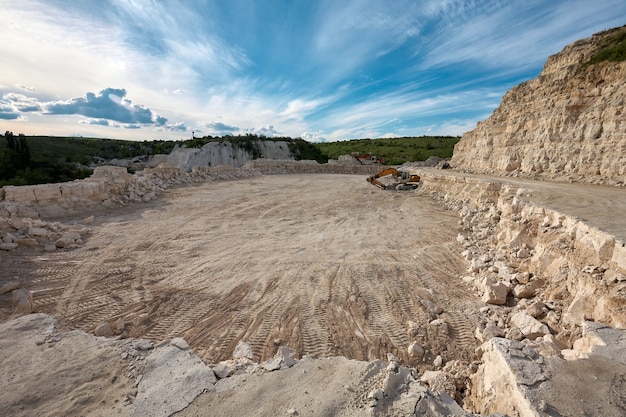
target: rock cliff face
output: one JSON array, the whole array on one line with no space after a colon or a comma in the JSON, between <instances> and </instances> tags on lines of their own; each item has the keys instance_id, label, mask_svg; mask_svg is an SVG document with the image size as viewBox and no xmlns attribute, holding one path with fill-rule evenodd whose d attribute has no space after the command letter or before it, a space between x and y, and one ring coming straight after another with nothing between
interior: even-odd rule
<instances>
[{"instance_id":1,"label":"rock cliff face","mask_svg":"<svg viewBox=\"0 0 626 417\"><path fill-rule=\"evenodd\" d=\"M609 45L624 41L626 25L576 42L564 48L561 52L550 57L538 77L515 87L505 95L500 105L486 121L480 122L474 130L465 134L455 148L451 164L453 168L477 173L541 178L572 182L600 183L610 185L626 185L626 118L624 107L626 100L626 61L616 62L607 61L586 65L590 58Z\"/></svg>"},{"instance_id":2,"label":"rock cliff face","mask_svg":"<svg viewBox=\"0 0 626 417\"><path fill-rule=\"evenodd\" d=\"M219 165L226 165L236 167L240 167L256 157L246 149L233 144L227 141L223 142L210 142L199 148L183 148L177 147L168 155L155 155L148 164L155 167L162 163L172 164L185 172L191 172L194 167L215 167ZM256 141L254 145L261 158L272 159L286 160L294 158L290 151L288 142L283 141Z\"/></svg>"}]
</instances>

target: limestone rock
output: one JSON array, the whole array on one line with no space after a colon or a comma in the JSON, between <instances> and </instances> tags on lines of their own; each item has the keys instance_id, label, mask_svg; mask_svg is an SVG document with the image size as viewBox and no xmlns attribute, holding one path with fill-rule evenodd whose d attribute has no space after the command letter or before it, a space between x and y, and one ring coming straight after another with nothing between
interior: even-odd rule
<instances>
[{"instance_id":1,"label":"limestone rock","mask_svg":"<svg viewBox=\"0 0 626 417\"><path fill-rule=\"evenodd\" d=\"M186 350L189 349L189 346L185 340L181 338L174 338L170 341L170 345L173 346L174 346L182 350Z\"/></svg>"},{"instance_id":2,"label":"limestone rock","mask_svg":"<svg viewBox=\"0 0 626 417\"><path fill-rule=\"evenodd\" d=\"M137 396L134 403L136 410L134 415L148 415L157 417L162 416L169 416L187 407L197 396L206 391L214 391L217 380L212 370L208 367L191 350L182 350L174 346L168 345L156 348L147 358L143 376L138 386Z\"/></svg>"},{"instance_id":3,"label":"limestone rock","mask_svg":"<svg viewBox=\"0 0 626 417\"><path fill-rule=\"evenodd\" d=\"M29 314L33 312L33 300L32 293L25 289L16 289L12 291L12 295L13 313L18 315L25 314Z\"/></svg>"},{"instance_id":4,"label":"limestone rock","mask_svg":"<svg viewBox=\"0 0 626 417\"><path fill-rule=\"evenodd\" d=\"M443 310L440 306L430 300L422 299L421 298L420 303L428 312L433 319L435 317L443 312Z\"/></svg>"},{"instance_id":5,"label":"limestone rock","mask_svg":"<svg viewBox=\"0 0 626 417\"><path fill-rule=\"evenodd\" d=\"M279 358L274 358L267 361L263 364L263 368L269 372L281 369L282 360Z\"/></svg>"},{"instance_id":6,"label":"limestone rock","mask_svg":"<svg viewBox=\"0 0 626 417\"><path fill-rule=\"evenodd\" d=\"M517 298L528 298L533 297L536 293L536 291L544 286L544 281L540 279L535 279L524 285L519 285L514 288L513 293Z\"/></svg>"},{"instance_id":7,"label":"limestone rock","mask_svg":"<svg viewBox=\"0 0 626 417\"><path fill-rule=\"evenodd\" d=\"M233 361L223 361L212 367L212 369L216 376L221 379L226 378L232 375L236 370L236 368Z\"/></svg>"},{"instance_id":8,"label":"limestone rock","mask_svg":"<svg viewBox=\"0 0 626 417\"><path fill-rule=\"evenodd\" d=\"M296 357L298 352L286 346L280 346L275 354L275 358L278 359L288 367L290 367L297 363Z\"/></svg>"},{"instance_id":9,"label":"limestone rock","mask_svg":"<svg viewBox=\"0 0 626 417\"><path fill-rule=\"evenodd\" d=\"M496 412L503 412L509 415L532 416L542 415L538 410L540 401L537 397L534 390L540 390L540 384L549 378L539 354L531 348L525 347L522 343L506 339L494 338L480 346L483 364L479 366L478 372L472 376L472 393L466 400L466 404L483 414L488 414Z\"/></svg>"},{"instance_id":10,"label":"limestone rock","mask_svg":"<svg viewBox=\"0 0 626 417\"><path fill-rule=\"evenodd\" d=\"M134 348L141 351L145 351L149 350L153 348L153 344L149 341L145 340L140 340L134 343Z\"/></svg>"},{"instance_id":11,"label":"limestone rock","mask_svg":"<svg viewBox=\"0 0 626 417\"><path fill-rule=\"evenodd\" d=\"M33 236L43 237L48 235L49 231L44 228L40 228L32 227L28 229L28 235Z\"/></svg>"},{"instance_id":12,"label":"limestone rock","mask_svg":"<svg viewBox=\"0 0 626 417\"><path fill-rule=\"evenodd\" d=\"M495 337L504 337L504 331L497 326L492 324L488 324L484 329L477 328L475 333L475 337L482 342L485 342Z\"/></svg>"},{"instance_id":13,"label":"limestone rock","mask_svg":"<svg viewBox=\"0 0 626 417\"><path fill-rule=\"evenodd\" d=\"M510 320L512 324L519 328L523 335L527 338L533 340L538 337L542 337L545 335L550 333L548 327L531 316L524 312L519 312L512 315Z\"/></svg>"},{"instance_id":14,"label":"limestone rock","mask_svg":"<svg viewBox=\"0 0 626 417\"><path fill-rule=\"evenodd\" d=\"M254 359L254 357L251 346L247 343L242 341L240 341L237 345L233 353L233 358L235 359L246 358L250 359Z\"/></svg>"},{"instance_id":15,"label":"limestone rock","mask_svg":"<svg viewBox=\"0 0 626 417\"><path fill-rule=\"evenodd\" d=\"M503 283L497 283L488 286L483 294L482 301L489 304L500 305L505 304L509 292L509 288Z\"/></svg>"},{"instance_id":16,"label":"limestone rock","mask_svg":"<svg viewBox=\"0 0 626 417\"><path fill-rule=\"evenodd\" d=\"M623 104L626 98L626 62L602 62L587 66L582 66L600 47L617 38L626 31L625 26L600 33L567 46L559 53L550 57L540 75L535 79L522 83L505 94L500 105L486 121L480 122L474 130L465 134L456 146L450 163L453 168L479 173L505 175L523 175L555 179L575 177L577 181L623 184L626 180L622 157L626 151L626 125L620 122L623 117Z\"/></svg>"},{"instance_id":17,"label":"limestone rock","mask_svg":"<svg viewBox=\"0 0 626 417\"><path fill-rule=\"evenodd\" d=\"M423 357L425 352L422 346L416 340L409 345L408 349L408 353L410 357L420 359Z\"/></svg>"},{"instance_id":18,"label":"limestone rock","mask_svg":"<svg viewBox=\"0 0 626 417\"><path fill-rule=\"evenodd\" d=\"M413 411L413 415L417 416L440 417L464 417L471 416L473 415L466 412L448 395L442 392L425 391L420 397Z\"/></svg>"},{"instance_id":19,"label":"limestone rock","mask_svg":"<svg viewBox=\"0 0 626 417\"><path fill-rule=\"evenodd\" d=\"M115 333L113 327L110 323L104 321L102 322L101 322L95 327L94 332L95 335L101 337L111 337L115 335Z\"/></svg>"},{"instance_id":20,"label":"limestone rock","mask_svg":"<svg viewBox=\"0 0 626 417\"><path fill-rule=\"evenodd\" d=\"M123 318L118 318L113 324L113 330L116 335L117 335L121 334L124 330L125 326L125 322Z\"/></svg>"}]
</instances>

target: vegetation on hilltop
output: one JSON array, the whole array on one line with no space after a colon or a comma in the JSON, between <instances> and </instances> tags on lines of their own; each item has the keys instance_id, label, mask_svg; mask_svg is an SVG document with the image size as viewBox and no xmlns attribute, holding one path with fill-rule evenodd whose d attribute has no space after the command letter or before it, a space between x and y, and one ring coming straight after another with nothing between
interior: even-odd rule
<instances>
[{"instance_id":1,"label":"vegetation on hilltop","mask_svg":"<svg viewBox=\"0 0 626 417\"><path fill-rule=\"evenodd\" d=\"M442 158L448 158L452 156L454 146L461 138L454 136L422 136L420 137L382 138L378 139L357 139L345 141L315 144L320 148L321 152L333 159L337 159L341 155L359 154L364 155L375 156L384 160L385 164L392 165L399 165L406 162L419 161L423 161L432 156L438 156Z\"/></svg>"},{"instance_id":2,"label":"vegetation on hilltop","mask_svg":"<svg viewBox=\"0 0 626 417\"><path fill-rule=\"evenodd\" d=\"M311 143L299 138L283 137L269 138L252 134L216 137L208 136L179 141L134 141L110 139L70 137L30 136L16 135L7 131L4 136L0 135L0 186L63 182L88 177L92 172L91 166L113 159L128 159L138 157L146 157L156 154L169 154L177 145L189 148L198 148L210 142L229 142L244 149L255 158L262 156L258 141L287 141L291 154L298 160L315 160L323 164L330 158L335 159L344 154L376 156L384 160L386 164L397 165L410 161L426 160L430 156L451 157L454 145L458 142L459 137L436 137L432 136L354 140L325 143Z\"/></svg>"},{"instance_id":3,"label":"vegetation on hilltop","mask_svg":"<svg viewBox=\"0 0 626 417\"><path fill-rule=\"evenodd\" d=\"M0 186L9 185L24 185L55 182L64 182L87 177L92 173L91 169L67 161L72 157L63 155L63 157L48 150L45 143L40 142L32 137L27 137L22 134L14 136L12 132L7 131L4 136L0 136ZM75 155L69 149L67 155Z\"/></svg>"},{"instance_id":4,"label":"vegetation on hilltop","mask_svg":"<svg viewBox=\"0 0 626 417\"><path fill-rule=\"evenodd\" d=\"M583 67L606 61L618 62L626 60L626 26L621 27L607 32L606 38L604 38L602 43L597 50L588 61L583 64Z\"/></svg>"}]
</instances>

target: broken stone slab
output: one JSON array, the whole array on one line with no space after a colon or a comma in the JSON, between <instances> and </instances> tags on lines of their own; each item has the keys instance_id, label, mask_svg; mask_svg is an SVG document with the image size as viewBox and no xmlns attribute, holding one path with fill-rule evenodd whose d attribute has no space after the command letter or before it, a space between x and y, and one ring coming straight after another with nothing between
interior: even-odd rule
<instances>
[{"instance_id":1,"label":"broken stone slab","mask_svg":"<svg viewBox=\"0 0 626 417\"><path fill-rule=\"evenodd\" d=\"M175 346L168 345L158 347L147 357L143 375L138 387L137 397L134 403L136 416L142 416L167 417L185 408L200 394L207 391L214 391L217 380L213 371L201 361L199 357L190 350L182 350Z\"/></svg>"},{"instance_id":2,"label":"broken stone slab","mask_svg":"<svg viewBox=\"0 0 626 417\"><path fill-rule=\"evenodd\" d=\"M478 413L487 414L499 412L519 416L538 416L543 415L540 411L542 404L541 392L544 383L548 382L548 376L543 359L537 352L521 343L516 341L500 338L493 338L480 346L479 351L482 355L482 362L477 371L472 377L472 392L466 400L466 404Z\"/></svg>"},{"instance_id":3,"label":"broken stone slab","mask_svg":"<svg viewBox=\"0 0 626 417\"><path fill-rule=\"evenodd\" d=\"M570 360L589 358L591 355L602 356L626 365L626 330L613 328L613 327L590 321L584 321L582 328L582 337L574 342L572 349L562 351L564 358Z\"/></svg>"},{"instance_id":4,"label":"broken stone slab","mask_svg":"<svg viewBox=\"0 0 626 417\"><path fill-rule=\"evenodd\" d=\"M511 323L518 328L526 338L532 340L550 333L548 327L544 324L540 322L525 312L519 312L512 315L510 319Z\"/></svg>"}]
</instances>

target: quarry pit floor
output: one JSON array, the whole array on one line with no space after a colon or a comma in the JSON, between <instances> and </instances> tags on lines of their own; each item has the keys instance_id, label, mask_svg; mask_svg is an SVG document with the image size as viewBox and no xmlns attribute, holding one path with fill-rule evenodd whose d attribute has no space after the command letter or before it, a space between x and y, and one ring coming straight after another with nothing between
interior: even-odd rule
<instances>
[{"instance_id":1,"label":"quarry pit floor","mask_svg":"<svg viewBox=\"0 0 626 417\"><path fill-rule=\"evenodd\" d=\"M2 259L10 276L31 277L27 288L32 292L36 311L58 317L66 328L92 332L100 322L124 319L124 336L148 339L156 343L169 338L183 337L207 364L229 359L240 340L249 343L257 360L272 358L279 344L289 346L300 354L320 357L339 356L360 360L385 359L391 352L407 365L418 365L407 353L407 347L416 340L427 350L423 362L430 363L437 354L447 359L470 359L478 343L473 334L482 302L458 277L467 269L456 239L459 232L458 213L446 210L430 198L414 192L383 191L369 185L361 175L265 175L243 180L205 183L171 188L156 201L96 212L91 232L80 248L52 252L14 251ZM427 324L437 316L448 324L447 335L427 335ZM435 317L429 307L439 305L444 312Z\"/></svg>"}]
</instances>

